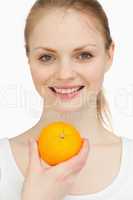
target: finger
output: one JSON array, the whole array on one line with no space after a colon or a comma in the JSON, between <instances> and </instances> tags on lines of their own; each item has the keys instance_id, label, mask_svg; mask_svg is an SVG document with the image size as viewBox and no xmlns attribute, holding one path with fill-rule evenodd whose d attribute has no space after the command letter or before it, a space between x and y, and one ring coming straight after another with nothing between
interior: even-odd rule
<instances>
[{"instance_id":1,"label":"finger","mask_svg":"<svg viewBox=\"0 0 133 200\"><path fill-rule=\"evenodd\" d=\"M53 167L47 163L42 159L41 160L41 164L43 168L44 166L45 170L51 169L49 168Z\"/></svg>"},{"instance_id":2,"label":"finger","mask_svg":"<svg viewBox=\"0 0 133 200\"><path fill-rule=\"evenodd\" d=\"M78 172L84 165L88 156L89 148L89 144L88 139L84 139L83 142L80 152L75 156L70 159L59 164L53 167L51 170L53 174L53 176L55 176L59 178L59 176L63 176L63 177L68 175L72 173Z\"/></svg>"},{"instance_id":3,"label":"finger","mask_svg":"<svg viewBox=\"0 0 133 200\"><path fill-rule=\"evenodd\" d=\"M40 163L43 168L44 170L44 168L47 169L51 168L51 164L50 166L47 162L44 162L46 161L42 159L40 153L38 148L39 159L40 159ZM37 139L36 144L37 142L37 149L38 147L38 145L39 141Z\"/></svg>"},{"instance_id":4,"label":"finger","mask_svg":"<svg viewBox=\"0 0 133 200\"><path fill-rule=\"evenodd\" d=\"M89 151L89 144L88 140L84 139L84 141L81 149L79 153L71 159L69 160L68 161L65 167L66 171L65 169L66 173L64 173L66 177L72 175L76 175L84 166L87 160Z\"/></svg>"},{"instance_id":5,"label":"finger","mask_svg":"<svg viewBox=\"0 0 133 200\"><path fill-rule=\"evenodd\" d=\"M38 148L37 141L35 139L31 138L30 138L28 142L29 146L29 164L28 169L35 171L41 168L41 164Z\"/></svg>"},{"instance_id":6,"label":"finger","mask_svg":"<svg viewBox=\"0 0 133 200\"><path fill-rule=\"evenodd\" d=\"M75 168L75 170L80 167L82 167L85 163L88 157L89 149L89 143L88 139L84 139L82 146L79 153L66 162L65 167L66 168L72 170L70 169L74 170Z\"/></svg>"}]
</instances>

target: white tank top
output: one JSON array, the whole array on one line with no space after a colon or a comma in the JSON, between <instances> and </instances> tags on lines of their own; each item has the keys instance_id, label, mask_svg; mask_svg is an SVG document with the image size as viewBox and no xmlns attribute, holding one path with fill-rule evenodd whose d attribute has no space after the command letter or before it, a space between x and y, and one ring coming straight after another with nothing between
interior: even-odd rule
<instances>
[{"instance_id":1,"label":"white tank top","mask_svg":"<svg viewBox=\"0 0 133 200\"><path fill-rule=\"evenodd\" d=\"M63 199L66 200L133 200L133 139L125 138L127 137L122 137L122 155L120 168L119 172L110 185L109 185L104 189L98 192L92 194L80 195L68 195ZM15 161L8 138L3 138L1 139L0 140L0 200L21 200L20 193L21 195L21 189L23 184L24 178Z\"/></svg>"}]
</instances>

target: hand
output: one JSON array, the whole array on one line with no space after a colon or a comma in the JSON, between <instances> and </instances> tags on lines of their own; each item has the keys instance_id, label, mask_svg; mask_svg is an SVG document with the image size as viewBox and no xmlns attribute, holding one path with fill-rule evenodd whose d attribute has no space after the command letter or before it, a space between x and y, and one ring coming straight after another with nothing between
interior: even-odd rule
<instances>
[{"instance_id":1,"label":"hand","mask_svg":"<svg viewBox=\"0 0 133 200\"><path fill-rule=\"evenodd\" d=\"M37 142L33 139L32 139L29 144L29 163L27 169L26 177L22 188L21 199L24 200L60 200L64 198L69 192L71 188L74 183L76 175L77 175L85 164L87 159L89 150L88 139L84 139L83 145L79 153L75 156L68 160L58 164L54 166L51 166L47 164L40 158L38 150Z\"/></svg>"}]
</instances>

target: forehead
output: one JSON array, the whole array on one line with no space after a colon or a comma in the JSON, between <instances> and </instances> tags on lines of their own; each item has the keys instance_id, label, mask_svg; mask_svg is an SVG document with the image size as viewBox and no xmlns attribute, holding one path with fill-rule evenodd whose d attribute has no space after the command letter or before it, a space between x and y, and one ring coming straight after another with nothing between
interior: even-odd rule
<instances>
[{"instance_id":1,"label":"forehead","mask_svg":"<svg viewBox=\"0 0 133 200\"><path fill-rule=\"evenodd\" d=\"M53 47L54 45L59 46L64 46L68 47L73 46L79 46L83 43L88 42L92 43L96 43L97 45L98 46L104 43L104 39L102 34L99 28L98 23L91 15L86 15L77 11L71 9L67 10L59 9L53 9L49 11L48 11L44 14L40 16L40 18L35 25L35 26L30 36L30 40L29 40L32 44L33 46L40 45L45 45Z\"/></svg>"}]
</instances>

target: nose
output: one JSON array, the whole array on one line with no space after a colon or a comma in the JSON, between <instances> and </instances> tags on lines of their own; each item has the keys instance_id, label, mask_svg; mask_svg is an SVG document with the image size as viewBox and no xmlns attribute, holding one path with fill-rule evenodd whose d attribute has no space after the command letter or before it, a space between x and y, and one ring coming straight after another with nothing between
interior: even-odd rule
<instances>
[{"instance_id":1,"label":"nose","mask_svg":"<svg viewBox=\"0 0 133 200\"><path fill-rule=\"evenodd\" d=\"M75 79L76 75L76 74L73 69L72 64L68 63L62 63L56 68L58 68L56 72L56 76L58 80L71 80Z\"/></svg>"}]
</instances>

